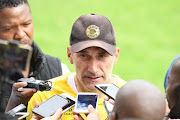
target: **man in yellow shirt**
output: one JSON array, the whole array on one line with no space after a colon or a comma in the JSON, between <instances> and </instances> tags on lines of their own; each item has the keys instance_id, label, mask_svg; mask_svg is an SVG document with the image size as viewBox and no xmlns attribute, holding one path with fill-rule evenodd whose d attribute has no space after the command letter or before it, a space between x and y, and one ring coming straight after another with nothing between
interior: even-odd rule
<instances>
[{"instance_id":1,"label":"man in yellow shirt","mask_svg":"<svg viewBox=\"0 0 180 120\"><path fill-rule=\"evenodd\" d=\"M90 15L83 15L78 18L75 22L72 28L70 39L70 47L67 47L67 55L69 60L71 64L74 64L75 69L76 73L70 73L50 80L54 83L54 87L52 91L37 92L31 99L28 104L28 111L31 115L26 119L30 119L32 116L32 110L36 101L39 101L39 103L43 103L41 102L48 99L54 95L57 94L67 93L75 97L78 92L88 92L99 93L98 107L97 109L99 113L102 120L106 118L107 116L106 112L103 105L104 94L100 92L95 88L95 84L106 83L114 83L119 87L123 86L126 82L117 76L112 74L112 70L117 61L119 55L120 49L116 47L116 40L114 30L109 20L105 17L101 15L92 14ZM61 120L73 120L72 108L62 115Z\"/></svg>"}]
</instances>

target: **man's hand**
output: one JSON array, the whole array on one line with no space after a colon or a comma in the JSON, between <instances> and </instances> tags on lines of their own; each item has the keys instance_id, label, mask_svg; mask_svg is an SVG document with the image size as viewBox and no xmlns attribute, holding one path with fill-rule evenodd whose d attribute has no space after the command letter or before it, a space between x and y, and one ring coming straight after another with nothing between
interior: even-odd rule
<instances>
[{"instance_id":1,"label":"man's hand","mask_svg":"<svg viewBox=\"0 0 180 120\"><path fill-rule=\"evenodd\" d=\"M114 100L109 98L110 97L105 96L104 99L106 101L110 101L108 102L114 105Z\"/></svg>"},{"instance_id":2,"label":"man's hand","mask_svg":"<svg viewBox=\"0 0 180 120\"><path fill-rule=\"evenodd\" d=\"M88 108L89 112L90 113L86 114L87 118L86 120L93 120L91 119L96 120L101 120L99 113L94 109L92 105L89 105ZM73 112L74 116L74 120L83 120L83 119L80 114L77 114Z\"/></svg>"},{"instance_id":3,"label":"man's hand","mask_svg":"<svg viewBox=\"0 0 180 120\"><path fill-rule=\"evenodd\" d=\"M32 89L24 91L18 91L19 88L27 86L27 83L25 82L17 82L19 83L14 83L13 86L10 98L8 102L8 104L5 111L6 112L10 110L20 104L27 104L30 99L33 95L33 94L37 92L37 91L36 89Z\"/></svg>"},{"instance_id":4,"label":"man's hand","mask_svg":"<svg viewBox=\"0 0 180 120\"><path fill-rule=\"evenodd\" d=\"M61 118L62 108L59 108L53 116L44 118L40 120L59 120Z\"/></svg>"},{"instance_id":5,"label":"man's hand","mask_svg":"<svg viewBox=\"0 0 180 120\"><path fill-rule=\"evenodd\" d=\"M49 117L43 118L40 116L34 113L33 114L32 119L30 120L59 120L61 118L62 108L59 108L55 113L54 115ZM39 102L37 101L34 106L37 107L39 104Z\"/></svg>"}]
</instances>

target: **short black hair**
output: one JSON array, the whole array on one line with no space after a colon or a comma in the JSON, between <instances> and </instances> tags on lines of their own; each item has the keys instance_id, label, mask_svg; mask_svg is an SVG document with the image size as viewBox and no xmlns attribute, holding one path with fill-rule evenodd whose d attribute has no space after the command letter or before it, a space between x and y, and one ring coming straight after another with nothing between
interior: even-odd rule
<instances>
[{"instance_id":1,"label":"short black hair","mask_svg":"<svg viewBox=\"0 0 180 120\"><path fill-rule=\"evenodd\" d=\"M0 0L0 10L5 9L3 8L17 7L19 5L24 4L28 4L29 5L27 0Z\"/></svg>"}]
</instances>

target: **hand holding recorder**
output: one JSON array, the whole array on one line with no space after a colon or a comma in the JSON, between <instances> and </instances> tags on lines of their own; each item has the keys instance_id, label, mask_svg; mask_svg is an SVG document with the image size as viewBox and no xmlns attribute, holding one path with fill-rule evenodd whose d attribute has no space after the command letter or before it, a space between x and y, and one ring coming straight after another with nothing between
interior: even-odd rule
<instances>
[{"instance_id":1,"label":"hand holding recorder","mask_svg":"<svg viewBox=\"0 0 180 120\"><path fill-rule=\"evenodd\" d=\"M18 105L22 103L23 104L27 104L30 99L37 90L42 91L49 91L53 89L53 83L50 81L34 80L35 79L26 78L22 78L18 80L18 83L14 83L13 86L12 92L7 106L6 108L6 112Z\"/></svg>"},{"instance_id":2,"label":"hand holding recorder","mask_svg":"<svg viewBox=\"0 0 180 120\"><path fill-rule=\"evenodd\" d=\"M33 89L33 88L40 91L51 91L53 88L53 83L50 81L37 80L28 78L22 78L17 81L18 82L27 82L27 86L23 87L24 88L20 88L17 90L21 91L30 90L28 89Z\"/></svg>"},{"instance_id":3,"label":"hand holding recorder","mask_svg":"<svg viewBox=\"0 0 180 120\"><path fill-rule=\"evenodd\" d=\"M37 91L36 89L32 89L25 91L18 91L18 89L23 87L27 86L27 82L17 82L19 83L14 83L13 86L10 98L8 102L8 104L5 111L6 112L10 110L18 105L22 103L23 104L27 104L30 99L33 95L33 94L37 92Z\"/></svg>"}]
</instances>

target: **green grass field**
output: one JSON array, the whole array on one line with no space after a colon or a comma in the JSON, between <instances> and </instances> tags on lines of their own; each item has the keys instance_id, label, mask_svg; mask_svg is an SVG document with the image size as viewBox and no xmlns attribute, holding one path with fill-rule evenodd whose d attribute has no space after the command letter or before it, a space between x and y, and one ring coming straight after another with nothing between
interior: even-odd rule
<instances>
[{"instance_id":1,"label":"green grass field","mask_svg":"<svg viewBox=\"0 0 180 120\"><path fill-rule=\"evenodd\" d=\"M66 64L72 72L75 68L69 62L67 58L66 52L66 48L69 44L69 38L72 26L75 21L80 15L94 13L103 15L107 17L112 23L114 27L117 40L117 46L120 47L120 52L119 59L116 65L113 70L113 73L118 75L122 78L127 81L134 79L144 79L154 84L164 92L163 86L164 78L166 72L173 58L179 53L180 49L180 33L179 35L180 27L180 0L29 0L32 12L34 23L34 39L43 51L45 53L61 58L62 62Z\"/></svg>"}]
</instances>

